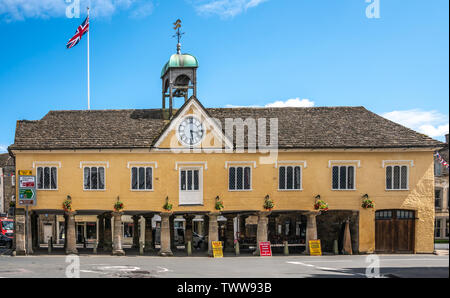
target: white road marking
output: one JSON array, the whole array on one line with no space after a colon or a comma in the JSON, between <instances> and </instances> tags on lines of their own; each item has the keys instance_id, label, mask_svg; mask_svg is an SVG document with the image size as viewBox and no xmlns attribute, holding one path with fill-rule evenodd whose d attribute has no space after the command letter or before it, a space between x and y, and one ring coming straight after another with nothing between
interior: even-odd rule
<instances>
[{"instance_id":1,"label":"white road marking","mask_svg":"<svg viewBox=\"0 0 450 298\"><path fill-rule=\"evenodd\" d=\"M166 268L158 266L156 266L160 269L162 270L160 271L156 271L159 273L163 273L171 271L173 271Z\"/></svg>"}]
</instances>

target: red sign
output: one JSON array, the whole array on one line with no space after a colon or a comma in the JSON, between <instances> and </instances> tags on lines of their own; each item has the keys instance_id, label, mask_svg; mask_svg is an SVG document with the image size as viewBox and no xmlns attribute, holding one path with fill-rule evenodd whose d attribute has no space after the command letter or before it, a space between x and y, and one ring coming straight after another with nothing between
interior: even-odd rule
<instances>
[{"instance_id":1,"label":"red sign","mask_svg":"<svg viewBox=\"0 0 450 298\"><path fill-rule=\"evenodd\" d=\"M271 247L270 242L259 242L260 250L260 256L272 256Z\"/></svg>"}]
</instances>

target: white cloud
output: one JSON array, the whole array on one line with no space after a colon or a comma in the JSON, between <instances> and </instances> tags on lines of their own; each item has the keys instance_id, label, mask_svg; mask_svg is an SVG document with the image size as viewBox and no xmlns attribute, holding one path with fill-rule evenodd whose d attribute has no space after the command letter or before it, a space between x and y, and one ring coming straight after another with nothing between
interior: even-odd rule
<instances>
[{"instance_id":1,"label":"white cloud","mask_svg":"<svg viewBox=\"0 0 450 298\"><path fill-rule=\"evenodd\" d=\"M310 99L304 99L296 98L294 99L289 99L285 101L274 101L276 102L266 104L264 107L312 107L316 104L314 102L309 100ZM229 105L229 104L224 107L229 108L235 108L246 107L261 108L264 106L253 105L245 106L233 105Z\"/></svg>"},{"instance_id":2,"label":"white cloud","mask_svg":"<svg viewBox=\"0 0 450 298\"><path fill-rule=\"evenodd\" d=\"M0 143L0 153L6 153L7 151L8 146L6 145L1 145Z\"/></svg>"},{"instance_id":3,"label":"white cloud","mask_svg":"<svg viewBox=\"0 0 450 298\"><path fill-rule=\"evenodd\" d=\"M74 1L80 3L81 19L86 15L85 8L90 4L92 17L110 17L118 11L123 10L129 11L131 17L144 17L150 15L153 11L153 0L0 0L0 19L7 22L20 21L30 18L41 18L66 17L66 11L68 7L73 7Z\"/></svg>"},{"instance_id":4,"label":"white cloud","mask_svg":"<svg viewBox=\"0 0 450 298\"><path fill-rule=\"evenodd\" d=\"M316 104L314 102L309 100L310 99L304 99L297 98L293 99L289 99L283 102L284 101L277 101L273 103L266 104L265 107L312 107Z\"/></svg>"},{"instance_id":5,"label":"white cloud","mask_svg":"<svg viewBox=\"0 0 450 298\"><path fill-rule=\"evenodd\" d=\"M244 12L249 9L255 7L264 2L269 0L191 0L188 2L191 2L198 14L205 15L218 15L224 18L228 18L233 17L239 14Z\"/></svg>"},{"instance_id":6,"label":"white cloud","mask_svg":"<svg viewBox=\"0 0 450 298\"><path fill-rule=\"evenodd\" d=\"M427 135L431 137L441 137L449 132L449 121L448 116L441 113L435 110L429 111L425 111L418 109L410 109L412 110L394 111L382 114L382 116L390 120L412 129Z\"/></svg>"}]
</instances>

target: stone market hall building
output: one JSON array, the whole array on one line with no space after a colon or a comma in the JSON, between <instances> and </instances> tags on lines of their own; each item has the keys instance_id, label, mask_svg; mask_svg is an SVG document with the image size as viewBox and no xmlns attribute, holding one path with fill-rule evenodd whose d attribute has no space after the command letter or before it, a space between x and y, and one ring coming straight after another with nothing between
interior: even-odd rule
<instances>
[{"instance_id":1,"label":"stone market hall building","mask_svg":"<svg viewBox=\"0 0 450 298\"><path fill-rule=\"evenodd\" d=\"M17 121L15 141L8 150L15 158L17 170L30 170L37 178L37 205L30 208L28 221L30 234L25 247L25 210L17 204L16 215L16 254L30 253L40 245L39 221L44 214L61 217L65 233L65 249L67 253L76 253L76 217L94 217L98 248L120 255L124 254L122 218L131 215L135 221L134 248L143 242L147 251L159 251L159 255L171 255L177 247L174 243L174 221L182 219L183 243L193 240L193 233L207 236L210 254L212 241L222 240L227 250L234 250L235 239L244 247L268 240L276 247L287 241L292 249L308 250L308 240L320 238L324 251L332 252L337 241L339 251L349 253L432 253L434 249L434 193L433 152L442 147L442 143L379 116L362 107L262 108L206 108L197 98L197 58L179 52L170 58L162 72L162 109L51 111L38 121ZM319 199L328 205L328 211L317 211L315 205ZM185 99L182 107L176 110L172 104L175 97ZM71 211L64 211L62 205L69 195L72 203ZM113 207L119 197L125 208L117 213ZM362 208L363 199L372 200L375 208ZM273 208L263 208L267 198L275 204ZM174 206L169 212L163 208L166 202ZM223 210L217 210L217 202L223 202ZM158 234L151 219L158 221ZM144 223L140 232L138 222Z\"/></svg>"}]
</instances>

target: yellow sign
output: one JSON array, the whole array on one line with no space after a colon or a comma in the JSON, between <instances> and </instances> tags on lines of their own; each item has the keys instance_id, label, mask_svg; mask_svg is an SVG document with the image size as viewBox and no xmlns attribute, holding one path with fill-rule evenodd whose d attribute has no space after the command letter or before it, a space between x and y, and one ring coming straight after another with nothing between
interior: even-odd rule
<instances>
[{"instance_id":1,"label":"yellow sign","mask_svg":"<svg viewBox=\"0 0 450 298\"><path fill-rule=\"evenodd\" d=\"M321 256L322 254L321 248L321 244L320 240L311 240L309 241L309 245L310 255L313 256Z\"/></svg>"},{"instance_id":2,"label":"yellow sign","mask_svg":"<svg viewBox=\"0 0 450 298\"><path fill-rule=\"evenodd\" d=\"M30 176L32 175L32 171L30 170L19 170L19 175L26 176Z\"/></svg>"},{"instance_id":3,"label":"yellow sign","mask_svg":"<svg viewBox=\"0 0 450 298\"><path fill-rule=\"evenodd\" d=\"M212 241L212 245L213 253L214 258L222 258L223 256L222 242L220 241Z\"/></svg>"}]
</instances>

